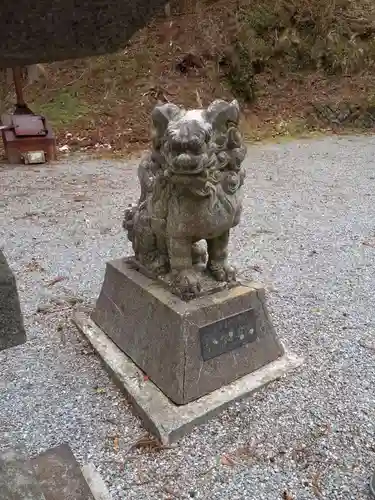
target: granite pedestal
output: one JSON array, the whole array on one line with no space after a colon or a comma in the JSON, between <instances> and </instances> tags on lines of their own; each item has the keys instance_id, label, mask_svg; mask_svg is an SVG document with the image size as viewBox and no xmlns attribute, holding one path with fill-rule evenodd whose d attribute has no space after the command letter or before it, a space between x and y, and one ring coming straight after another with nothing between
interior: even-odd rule
<instances>
[{"instance_id":1,"label":"granite pedestal","mask_svg":"<svg viewBox=\"0 0 375 500\"><path fill-rule=\"evenodd\" d=\"M263 288L255 283L240 285L186 302L174 295L160 283L145 276L134 268L130 259L120 259L108 263L103 287L91 318L108 336L159 388L169 398L176 404L185 404L217 389L261 367L283 355L283 349L277 338L266 310Z\"/></svg>"},{"instance_id":2,"label":"granite pedestal","mask_svg":"<svg viewBox=\"0 0 375 500\"><path fill-rule=\"evenodd\" d=\"M141 418L146 428L160 438L163 443L170 443L178 439L196 425L203 422L235 400L241 399L287 373L301 364L301 360L285 351L274 330L266 308L264 288L256 283L243 284L215 292L186 302L174 295L159 281L153 280L136 270L131 259L119 259L108 263L100 296L90 318L83 313L76 314L72 320L86 337L127 396L136 412Z\"/></svg>"}]
</instances>

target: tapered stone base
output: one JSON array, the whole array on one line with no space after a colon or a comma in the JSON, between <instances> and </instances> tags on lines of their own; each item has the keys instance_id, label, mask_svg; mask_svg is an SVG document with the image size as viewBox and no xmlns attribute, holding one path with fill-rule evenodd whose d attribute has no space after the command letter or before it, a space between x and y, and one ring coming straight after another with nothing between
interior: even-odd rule
<instances>
[{"instance_id":1,"label":"tapered stone base","mask_svg":"<svg viewBox=\"0 0 375 500\"><path fill-rule=\"evenodd\" d=\"M255 371L196 400L184 405L176 405L150 380L145 377L143 373L129 357L124 354L94 322L83 313L75 313L73 321L101 358L104 364L128 399L132 406L134 413L140 417L145 428L157 437L164 445L168 445L178 440L190 431L196 426L204 423L232 403L250 395L273 381L282 377L301 365L302 360L290 353L286 352L276 360L269 363Z\"/></svg>"},{"instance_id":2,"label":"tapered stone base","mask_svg":"<svg viewBox=\"0 0 375 500\"><path fill-rule=\"evenodd\" d=\"M120 259L108 263L104 283L91 319L147 376L175 404L185 404L195 400L265 366L281 357L284 353L283 348L278 340L266 310L264 288L254 282L219 291L187 302L180 299L159 283L143 275L133 267L130 259Z\"/></svg>"}]
</instances>

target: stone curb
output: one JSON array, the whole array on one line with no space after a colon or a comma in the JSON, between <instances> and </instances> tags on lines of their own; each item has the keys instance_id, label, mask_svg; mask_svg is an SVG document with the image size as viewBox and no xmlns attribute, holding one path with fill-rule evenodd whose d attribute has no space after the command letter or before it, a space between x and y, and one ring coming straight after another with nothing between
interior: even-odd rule
<instances>
[{"instance_id":1,"label":"stone curb","mask_svg":"<svg viewBox=\"0 0 375 500\"><path fill-rule=\"evenodd\" d=\"M242 399L300 366L304 360L286 351L284 356L256 371L193 402L179 406L171 402L143 373L105 334L94 322L83 313L77 313L72 318L73 322L90 343L132 405L135 412L141 419L146 429L156 436L165 446L176 441L189 432L196 426L205 422L235 401Z\"/></svg>"},{"instance_id":2,"label":"stone curb","mask_svg":"<svg viewBox=\"0 0 375 500\"><path fill-rule=\"evenodd\" d=\"M82 473L88 485L95 500L112 500L109 492L102 478L92 463L88 463L81 467Z\"/></svg>"}]
</instances>

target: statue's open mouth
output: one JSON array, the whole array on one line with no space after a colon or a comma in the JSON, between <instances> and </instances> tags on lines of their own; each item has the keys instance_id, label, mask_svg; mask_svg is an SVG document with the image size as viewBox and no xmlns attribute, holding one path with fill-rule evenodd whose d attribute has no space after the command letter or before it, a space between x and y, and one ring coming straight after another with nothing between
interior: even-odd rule
<instances>
[{"instance_id":1,"label":"statue's open mouth","mask_svg":"<svg viewBox=\"0 0 375 500\"><path fill-rule=\"evenodd\" d=\"M170 172L180 175L196 175L212 167L214 163L215 159L212 155L210 158L207 154L195 155L183 153L173 159L169 168Z\"/></svg>"}]
</instances>

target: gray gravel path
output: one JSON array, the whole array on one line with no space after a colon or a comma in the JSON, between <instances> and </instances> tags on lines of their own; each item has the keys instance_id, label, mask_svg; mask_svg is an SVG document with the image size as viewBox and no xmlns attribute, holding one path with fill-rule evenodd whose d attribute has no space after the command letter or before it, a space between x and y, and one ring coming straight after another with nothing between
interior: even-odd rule
<instances>
[{"instance_id":1,"label":"gray gravel path","mask_svg":"<svg viewBox=\"0 0 375 500\"><path fill-rule=\"evenodd\" d=\"M1 244L17 276L29 339L28 344L0 354L0 448L23 443L31 455L65 441L70 444L79 461L93 461L109 485L115 500L130 499L144 500L200 498L209 500L242 499L259 500L368 499L368 482L375 463L375 138L336 138L250 148L243 223L233 233L232 254L237 265L267 285L270 309L280 338L297 354L305 356L305 365L288 378L281 379L248 400L235 405L181 441L176 448L150 452L132 449L132 444L144 431L96 358L68 321L76 300L88 306L96 299L103 277L105 261L130 251L120 226L124 207L137 198L138 188L134 165L113 161L69 160L47 168L0 167ZM66 278L52 285L56 278Z\"/></svg>"}]
</instances>

